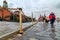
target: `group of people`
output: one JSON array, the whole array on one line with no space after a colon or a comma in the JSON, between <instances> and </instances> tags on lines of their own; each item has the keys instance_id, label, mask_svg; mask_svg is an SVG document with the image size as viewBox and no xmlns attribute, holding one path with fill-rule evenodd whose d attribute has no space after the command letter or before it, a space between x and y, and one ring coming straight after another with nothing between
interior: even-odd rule
<instances>
[{"instance_id":1,"label":"group of people","mask_svg":"<svg viewBox=\"0 0 60 40\"><path fill-rule=\"evenodd\" d=\"M42 19L46 22L44 23L48 23L50 21L51 26L52 28L54 23L56 19L56 16L55 15L52 11L49 16L49 17L46 16Z\"/></svg>"}]
</instances>

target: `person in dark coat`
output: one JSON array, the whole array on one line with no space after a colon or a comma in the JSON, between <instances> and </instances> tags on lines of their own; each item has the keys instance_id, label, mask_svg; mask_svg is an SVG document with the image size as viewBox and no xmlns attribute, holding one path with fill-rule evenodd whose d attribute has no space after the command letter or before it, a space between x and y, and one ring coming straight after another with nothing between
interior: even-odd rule
<instances>
[{"instance_id":1,"label":"person in dark coat","mask_svg":"<svg viewBox=\"0 0 60 40\"><path fill-rule=\"evenodd\" d=\"M51 26L53 27L54 21L55 23L56 18L55 14L52 12L51 13L49 16Z\"/></svg>"}]
</instances>

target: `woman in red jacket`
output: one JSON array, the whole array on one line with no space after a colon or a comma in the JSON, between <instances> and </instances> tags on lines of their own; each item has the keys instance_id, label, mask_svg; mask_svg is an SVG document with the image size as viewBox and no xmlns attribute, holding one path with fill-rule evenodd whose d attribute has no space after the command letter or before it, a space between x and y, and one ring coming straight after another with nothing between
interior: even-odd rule
<instances>
[{"instance_id":1,"label":"woman in red jacket","mask_svg":"<svg viewBox=\"0 0 60 40\"><path fill-rule=\"evenodd\" d=\"M56 19L56 18L55 14L52 12L51 13L49 16L51 26L52 28L54 23Z\"/></svg>"}]
</instances>

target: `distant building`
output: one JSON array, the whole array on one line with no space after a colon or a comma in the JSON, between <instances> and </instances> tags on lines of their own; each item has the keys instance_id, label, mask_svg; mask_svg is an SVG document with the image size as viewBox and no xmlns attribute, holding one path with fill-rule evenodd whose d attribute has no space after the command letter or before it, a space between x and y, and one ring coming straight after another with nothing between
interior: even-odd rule
<instances>
[{"instance_id":1,"label":"distant building","mask_svg":"<svg viewBox=\"0 0 60 40\"><path fill-rule=\"evenodd\" d=\"M19 18L19 11L15 11L14 13L9 10L8 9L8 4L6 0L4 0L3 3L3 7L0 6L0 21L3 21L1 20L6 21L10 21L19 22L20 21ZM33 20L30 18L32 17L29 17L25 15L24 16L24 12L22 15L22 21L25 22ZM22 8L18 8L22 11L23 12L22 10ZM34 18L34 20L35 20L35 19Z\"/></svg>"},{"instance_id":2,"label":"distant building","mask_svg":"<svg viewBox=\"0 0 60 40\"><path fill-rule=\"evenodd\" d=\"M3 7L0 7L0 19L5 20L10 20L10 18L9 18L11 15L9 10Z\"/></svg>"},{"instance_id":3,"label":"distant building","mask_svg":"<svg viewBox=\"0 0 60 40\"><path fill-rule=\"evenodd\" d=\"M38 19L38 21L43 21L43 16L40 15Z\"/></svg>"}]
</instances>

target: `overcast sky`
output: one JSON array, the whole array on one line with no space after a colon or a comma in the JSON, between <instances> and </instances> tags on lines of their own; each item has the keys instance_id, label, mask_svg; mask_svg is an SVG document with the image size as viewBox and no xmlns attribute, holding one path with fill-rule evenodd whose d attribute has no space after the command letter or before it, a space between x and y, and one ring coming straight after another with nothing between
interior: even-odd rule
<instances>
[{"instance_id":1,"label":"overcast sky","mask_svg":"<svg viewBox=\"0 0 60 40\"><path fill-rule=\"evenodd\" d=\"M54 12L57 17L60 17L60 0L7 0L8 4L8 7L12 8L10 7L14 8L13 7L17 8L15 7L21 7L23 10L25 14L25 15L30 16L31 16L32 12L33 13L35 18L38 18L41 13L41 15L46 14L47 16L51 13L49 12ZM3 5L3 0L0 0L0 5Z\"/></svg>"}]
</instances>

